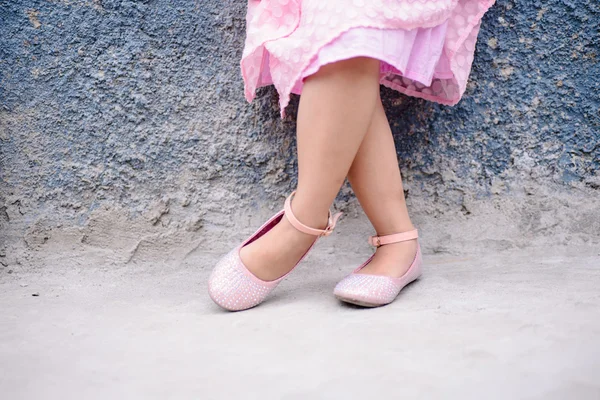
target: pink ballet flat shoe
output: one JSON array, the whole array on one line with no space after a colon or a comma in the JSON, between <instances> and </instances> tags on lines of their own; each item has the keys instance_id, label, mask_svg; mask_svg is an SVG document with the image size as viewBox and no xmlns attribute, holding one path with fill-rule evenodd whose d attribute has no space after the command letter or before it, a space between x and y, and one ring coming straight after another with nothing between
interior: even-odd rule
<instances>
[{"instance_id":1,"label":"pink ballet flat shoe","mask_svg":"<svg viewBox=\"0 0 600 400\"><path fill-rule=\"evenodd\" d=\"M284 209L276 213L253 234L219 260L213 270L208 282L209 294L214 302L223 308L230 311L238 311L248 309L260 304L279 283L290 274L309 252L320 237L330 235L335 227L336 222L342 213L340 212L334 215L328 214L328 225L324 230L309 227L301 223L292 212L291 200L296 191L293 191L287 198L284 205ZM313 243L288 273L273 281L263 281L250 272L241 260L239 253L241 248L259 238L275 226L285 215L289 221L298 231L317 236Z\"/></svg>"},{"instance_id":2,"label":"pink ballet flat shoe","mask_svg":"<svg viewBox=\"0 0 600 400\"><path fill-rule=\"evenodd\" d=\"M373 259L375 253L349 275L340 281L336 286L334 290L334 295L340 300L349 303L366 307L377 307L391 303L405 286L412 282L421 276L422 259L420 247L417 243L417 251L414 259L410 267L404 275L398 278L376 275L357 273L362 269ZM410 240L414 240L418 238L418 234L417 230L414 230L400 233L382 236L373 236L369 237L369 244L377 247L387 244Z\"/></svg>"}]
</instances>

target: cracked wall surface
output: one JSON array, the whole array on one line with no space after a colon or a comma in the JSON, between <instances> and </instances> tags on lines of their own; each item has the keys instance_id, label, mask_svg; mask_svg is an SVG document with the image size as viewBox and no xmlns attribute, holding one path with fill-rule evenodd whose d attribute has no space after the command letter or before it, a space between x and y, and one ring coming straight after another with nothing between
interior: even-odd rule
<instances>
[{"instance_id":1,"label":"cracked wall surface","mask_svg":"<svg viewBox=\"0 0 600 400\"><path fill-rule=\"evenodd\" d=\"M282 202L282 197L296 186L296 168L294 131L298 97L293 98L286 120L280 121L274 88L262 88L253 104L245 103L239 65L244 39L245 1L92 0L0 1L0 259L5 267L28 259L51 244L66 243L123 254L121 262L144 247L166 249L184 242L186 250L206 247L208 235L226 243L223 228L254 226ZM518 247L532 240L596 241L600 227L597 204L600 192L600 96L599 37L600 5L596 0L549 1L500 0L484 17L470 80L465 96L457 106L450 107L412 98L381 88L392 127L412 213L419 224L430 230L430 251L448 251L447 241L458 237L457 228L493 233L482 246ZM349 186L345 185L336 202L338 208L350 210L349 216L361 216Z\"/></svg>"}]
</instances>

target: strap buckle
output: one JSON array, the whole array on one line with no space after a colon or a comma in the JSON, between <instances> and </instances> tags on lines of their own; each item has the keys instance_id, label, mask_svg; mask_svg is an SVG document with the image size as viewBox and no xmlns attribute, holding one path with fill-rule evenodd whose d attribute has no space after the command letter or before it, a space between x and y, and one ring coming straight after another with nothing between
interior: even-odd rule
<instances>
[{"instance_id":1,"label":"strap buckle","mask_svg":"<svg viewBox=\"0 0 600 400\"><path fill-rule=\"evenodd\" d=\"M338 218L343 214L340 212L338 213L333 216L332 217L331 211L328 211L328 223L326 227L322 232L320 236L329 236L333 231L336 225Z\"/></svg>"},{"instance_id":2,"label":"strap buckle","mask_svg":"<svg viewBox=\"0 0 600 400\"><path fill-rule=\"evenodd\" d=\"M379 236L370 236L369 239L369 244L375 247L380 247L382 244Z\"/></svg>"}]
</instances>

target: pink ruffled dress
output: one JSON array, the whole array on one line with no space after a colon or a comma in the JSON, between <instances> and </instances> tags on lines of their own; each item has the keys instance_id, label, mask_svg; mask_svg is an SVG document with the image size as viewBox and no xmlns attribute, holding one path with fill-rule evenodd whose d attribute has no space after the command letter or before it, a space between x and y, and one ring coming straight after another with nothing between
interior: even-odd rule
<instances>
[{"instance_id":1,"label":"pink ruffled dress","mask_svg":"<svg viewBox=\"0 0 600 400\"><path fill-rule=\"evenodd\" d=\"M250 102L254 99L257 88L273 84L279 93L281 116L284 117L291 93L301 94L304 79L326 64L358 56L367 56L381 60L380 83L409 96L418 97L448 105L456 105L464 93L474 56L475 46L482 16L496 0L248 0L246 39L241 65L245 86L245 97Z\"/></svg>"}]
</instances>

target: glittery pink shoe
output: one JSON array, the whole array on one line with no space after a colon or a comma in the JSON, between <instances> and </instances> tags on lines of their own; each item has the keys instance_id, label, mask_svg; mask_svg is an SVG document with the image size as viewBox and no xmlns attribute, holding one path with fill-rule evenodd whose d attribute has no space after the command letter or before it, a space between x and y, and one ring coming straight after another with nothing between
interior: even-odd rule
<instances>
[{"instance_id":1,"label":"glittery pink shoe","mask_svg":"<svg viewBox=\"0 0 600 400\"><path fill-rule=\"evenodd\" d=\"M373 259L375 253L349 275L340 281L336 286L334 290L334 295L340 300L350 303L366 307L377 307L391 303L405 286L412 282L421 276L422 257L419 245L417 243L417 251L414 259L411 265L405 274L398 278L376 275L357 273L362 269ZM377 247L387 244L410 240L415 240L419 237L416 229L411 231L382 236L373 236L369 237L369 243Z\"/></svg>"},{"instance_id":2,"label":"glittery pink shoe","mask_svg":"<svg viewBox=\"0 0 600 400\"><path fill-rule=\"evenodd\" d=\"M320 237L330 235L333 230L338 219L342 213L340 212L332 216L330 211L328 217L328 226L323 230L309 227L301 223L294 215L291 208L291 200L296 191L293 191L287 198L283 209L275 214L252 235L218 261L209 279L209 294L213 301L223 308L232 311L238 311L248 309L257 305L264 301L271 291L286 277L290 274L309 252ZM263 281L250 272L241 260L239 253L241 248L259 238L275 226L285 215L294 228L302 232L317 236L313 243L288 273L273 281Z\"/></svg>"}]
</instances>

